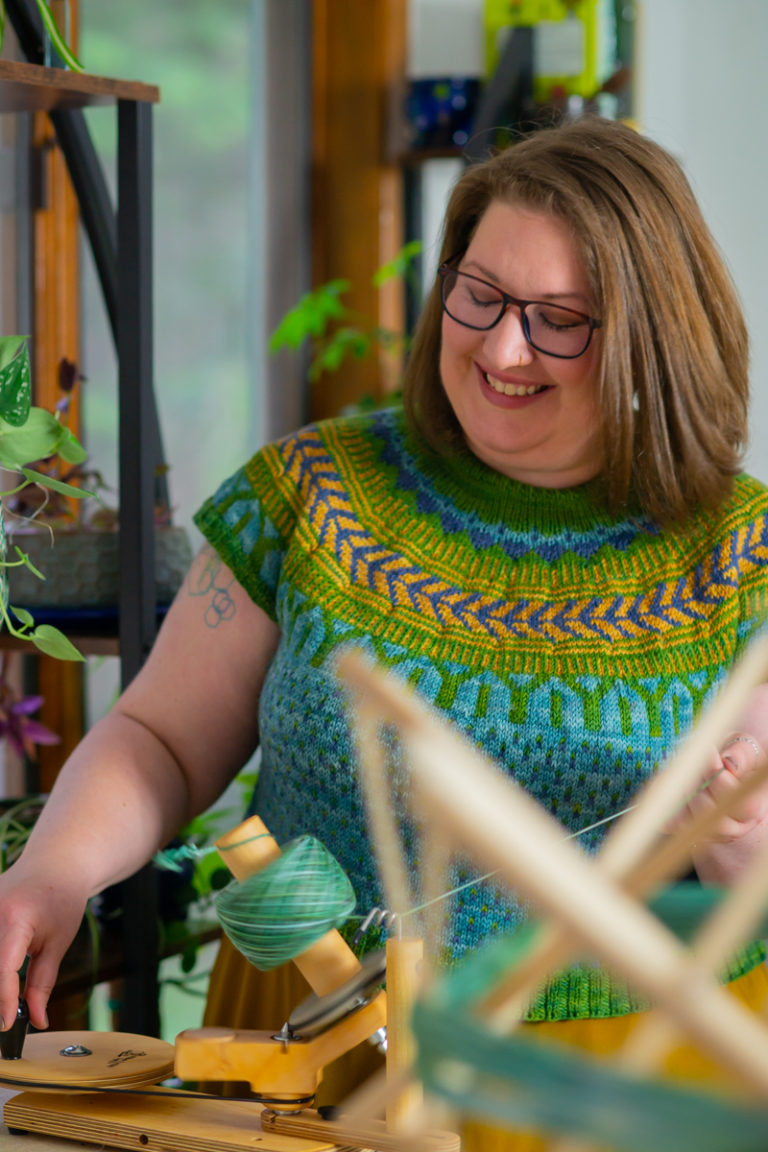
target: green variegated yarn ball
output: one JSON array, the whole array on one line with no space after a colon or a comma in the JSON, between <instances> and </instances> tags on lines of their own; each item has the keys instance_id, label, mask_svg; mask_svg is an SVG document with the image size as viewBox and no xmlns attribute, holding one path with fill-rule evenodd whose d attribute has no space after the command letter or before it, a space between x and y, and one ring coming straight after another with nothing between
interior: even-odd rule
<instances>
[{"instance_id":1,"label":"green variegated yarn ball","mask_svg":"<svg viewBox=\"0 0 768 1152\"><path fill-rule=\"evenodd\" d=\"M256 968L265 971L275 968L301 954L328 931L343 924L355 908L356 898L350 881L337 861L318 840L308 835L289 842L282 849L281 855L264 868L244 881L233 881L218 894L215 903L216 912L226 934L234 945Z\"/></svg>"}]
</instances>

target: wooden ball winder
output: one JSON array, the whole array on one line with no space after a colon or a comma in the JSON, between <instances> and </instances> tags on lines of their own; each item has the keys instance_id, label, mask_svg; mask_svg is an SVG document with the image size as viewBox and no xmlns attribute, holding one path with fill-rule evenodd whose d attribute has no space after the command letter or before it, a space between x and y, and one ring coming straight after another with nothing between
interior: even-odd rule
<instances>
[{"instance_id":1,"label":"wooden ball winder","mask_svg":"<svg viewBox=\"0 0 768 1152\"><path fill-rule=\"evenodd\" d=\"M183 1031L173 1045L157 1039L118 1033L80 1032L27 1034L28 1016L22 999L15 1025L1 1037L0 1084L22 1090L5 1104L3 1120L12 1132L35 1132L121 1148L166 1152L170 1148L198 1152L231 1152L258 1147L259 1152L310 1152L367 1147L399 1149L403 1146L382 1120L346 1127L343 1118L327 1122L311 1109L324 1066L367 1039L386 1047L387 1001L383 988L392 951L372 953L361 962L334 928L292 958L314 991L276 1032L206 1028ZM241 883L280 857L280 849L259 818L254 816L219 840L216 846L236 881ZM171 1076L198 1083L232 1081L248 1083L255 1099L234 1100L160 1086ZM418 1145L433 1152L458 1152L459 1140L453 1133L429 1132Z\"/></svg>"}]
</instances>

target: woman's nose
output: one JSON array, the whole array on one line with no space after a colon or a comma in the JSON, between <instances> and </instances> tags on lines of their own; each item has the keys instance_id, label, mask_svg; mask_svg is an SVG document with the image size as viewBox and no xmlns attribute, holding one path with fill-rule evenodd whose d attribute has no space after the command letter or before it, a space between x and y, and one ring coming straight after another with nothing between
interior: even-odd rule
<instances>
[{"instance_id":1,"label":"woman's nose","mask_svg":"<svg viewBox=\"0 0 768 1152\"><path fill-rule=\"evenodd\" d=\"M495 366L501 369L527 365L533 360L534 351L526 339L520 309L513 305L509 305L499 321L493 328L487 331L484 344L486 355L491 358Z\"/></svg>"}]
</instances>

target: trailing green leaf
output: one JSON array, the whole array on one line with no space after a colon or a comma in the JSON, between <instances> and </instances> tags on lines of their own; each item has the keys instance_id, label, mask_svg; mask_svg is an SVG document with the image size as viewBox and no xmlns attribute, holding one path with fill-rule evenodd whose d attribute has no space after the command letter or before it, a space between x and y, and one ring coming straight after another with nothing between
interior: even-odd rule
<instances>
[{"instance_id":1,"label":"trailing green leaf","mask_svg":"<svg viewBox=\"0 0 768 1152\"><path fill-rule=\"evenodd\" d=\"M60 630L51 625L40 625L35 627L34 619L26 609L10 607L10 609L20 626L16 626L10 616L8 607L0 599L0 614L3 623L9 633L18 639L29 641L43 653L59 659L82 662L85 658Z\"/></svg>"},{"instance_id":2,"label":"trailing green leaf","mask_svg":"<svg viewBox=\"0 0 768 1152\"><path fill-rule=\"evenodd\" d=\"M31 406L31 371L28 350L24 342L25 338L13 336L0 339L0 416L14 427L19 427L27 421Z\"/></svg>"},{"instance_id":3,"label":"trailing green leaf","mask_svg":"<svg viewBox=\"0 0 768 1152\"><path fill-rule=\"evenodd\" d=\"M4 566L9 568L12 567L24 567L30 571L36 578L45 581L46 577L34 564L27 553L26 553L16 545L14 545L15 552L19 558L17 561L6 561ZM17 616L24 609L13 609Z\"/></svg>"},{"instance_id":4,"label":"trailing green leaf","mask_svg":"<svg viewBox=\"0 0 768 1152\"><path fill-rule=\"evenodd\" d=\"M35 0L44 25L50 37L53 46L63 61L72 71L84 72L83 66L66 43L45 0Z\"/></svg>"},{"instance_id":5,"label":"trailing green leaf","mask_svg":"<svg viewBox=\"0 0 768 1152\"><path fill-rule=\"evenodd\" d=\"M85 451L69 430L58 421L55 415L43 408L32 407L23 426L14 426L0 416L0 466L19 471L31 462L65 452L68 462L79 462L87 457Z\"/></svg>"},{"instance_id":6,"label":"trailing green leaf","mask_svg":"<svg viewBox=\"0 0 768 1152\"><path fill-rule=\"evenodd\" d=\"M11 335L7 336L0 336L0 369L4 368L15 356L24 342L29 337L22 335Z\"/></svg>"},{"instance_id":7,"label":"trailing green leaf","mask_svg":"<svg viewBox=\"0 0 768 1152\"><path fill-rule=\"evenodd\" d=\"M68 427L61 425L61 435L56 448L56 454L58 455L69 464L77 464L84 463L87 458L87 454L84 448L77 438Z\"/></svg>"},{"instance_id":8,"label":"trailing green leaf","mask_svg":"<svg viewBox=\"0 0 768 1152\"><path fill-rule=\"evenodd\" d=\"M96 497L96 493L82 487L73 485L47 474L23 467L19 470L29 481L53 490L61 494L75 498Z\"/></svg>"},{"instance_id":9,"label":"trailing green leaf","mask_svg":"<svg viewBox=\"0 0 768 1152\"><path fill-rule=\"evenodd\" d=\"M11 610L21 625L28 627L34 627L34 618L28 610L20 607L11 606Z\"/></svg>"},{"instance_id":10,"label":"trailing green leaf","mask_svg":"<svg viewBox=\"0 0 768 1152\"><path fill-rule=\"evenodd\" d=\"M29 634L29 638L35 646L46 655L63 660L82 662L84 657L69 639L58 629L51 625L39 625Z\"/></svg>"},{"instance_id":11,"label":"trailing green leaf","mask_svg":"<svg viewBox=\"0 0 768 1152\"><path fill-rule=\"evenodd\" d=\"M9 633L16 638L31 642L43 653L59 659L82 662L85 658L60 630L51 625L34 626L34 618L24 609L10 608L21 627L17 627L11 618L8 607L0 597L0 615L2 623Z\"/></svg>"}]
</instances>

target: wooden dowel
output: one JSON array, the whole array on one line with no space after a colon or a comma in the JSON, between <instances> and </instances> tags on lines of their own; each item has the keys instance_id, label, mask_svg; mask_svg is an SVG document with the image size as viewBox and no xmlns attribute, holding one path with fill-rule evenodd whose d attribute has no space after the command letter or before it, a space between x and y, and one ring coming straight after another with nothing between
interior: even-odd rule
<instances>
[{"instance_id":1,"label":"wooden dowel","mask_svg":"<svg viewBox=\"0 0 768 1152\"><path fill-rule=\"evenodd\" d=\"M626 892L643 899L678 874L689 861L691 844L706 839L722 816L734 814L754 791L763 786L768 775L768 758L745 778L739 780L735 788L715 804L693 817L689 826L657 841L656 849L626 875L615 876ZM524 1010L547 973L565 966L571 960L578 943L558 924L541 925L540 939L520 962L477 1006L478 1011L491 1018L490 1028L501 1033L508 1033L521 1021ZM602 851L595 859L602 870L606 866Z\"/></svg>"},{"instance_id":2,"label":"wooden dowel","mask_svg":"<svg viewBox=\"0 0 768 1152\"><path fill-rule=\"evenodd\" d=\"M400 848L400 837L389 786L386 760L378 731L379 723L378 717L372 709L360 704L357 709L354 732L368 825L387 909L400 919L414 905L406 867Z\"/></svg>"},{"instance_id":3,"label":"wooden dowel","mask_svg":"<svg viewBox=\"0 0 768 1152\"><path fill-rule=\"evenodd\" d=\"M756 925L762 917L768 897L768 844L766 844L729 895L717 907L697 934L689 949L694 963L704 972L720 970L729 956L752 935ZM679 1028L655 1011L633 1031L620 1057L622 1066L631 1072L649 1074L659 1067L673 1046L679 1042Z\"/></svg>"},{"instance_id":4,"label":"wooden dowel","mask_svg":"<svg viewBox=\"0 0 768 1152\"><path fill-rule=\"evenodd\" d=\"M441 954L445 926L448 921L445 897L450 885L449 870L452 850L439 835L439 830L430 828L424 814L417 812L419 827L419 850L421 862L421 896L423 903L423 910L420 917L425 945L423 968L422 989L431 983L438 958ZM416 794L413 801L419 801Z\"/></svg>"},{"instance_id":5,"label":"wooden dowel","mask_svg":"<svg viewBox=\"0 0 768 1152\"><path fill-rule=\"evenodd\" d=\"M260 871L281 855L281 850L276 840L271 836L262 820L255 814L216 840L215 845L225 864L237 881L241 882Z\"/></svg>"},{"instance_id":6,"label":"wooden dowel","mask_svg":"<svg viewBox=\"0 0 768 1152\"><path fill-rule=\"evenodd\" d=\"M452 733L427 723L426 717L418 737L409 732L407 742L411 765L420 777L420 786L428 790L434 818L453 837L489 868L497 868L511 887L519 889L555 917L614 970L623 971L638 988L661 1005L687 1029L739 1072L754 1091L768 1091L768 1031L713 980L705 979L686 962L686 952L647 910L619 891L597 866L562 838L557 824L511 781L505 779L472 748L463 746Z\"/></svg>"},{"instance_id":7,"label":"wooden dowel","mask_svg":"<svg viewBox=\"0 0 768 1152\"><path fill-rule=\"evenodd\" d=\"M727 735L750 690L768 678L768 634L755 641L734 667L721 691L711 705L704 711L664 769L656 774L646 786L644 802L636 806L606 838L602 853L605 865L613 875L625 874L640 861L663 827L695 790L701 779L702 768Z\"/></svg>"},{"instance_id":8,"label":"wooden dowel","mask_svg":"<svg viewBox=\"0 0 768 1152\"><path fill-rule=\"evenodd\" d=\"M768 896L768 842L761 848L743 875L701 928L693 942L692 949L700 963L709 968L719 968L728 957L751 936L764 913Z\"/></svg>"},{"instance_id":9,"label":"wooden dowel","mask_svg":"<svg viewBox=\"0 0 768 1152\"><path fill-rule=\"evenodd\" d=\"M353 680L359 688L362 677L385 717L398 723L410 763L428 797L433 818L441 822L447 835L468 848L472 855L491 869L497 869L512 888L520 889L567 927L614 970L623 971L636 986L660 1004L728 1064L738 1070L750 1087L763 1094L768 1088L768 1046L766 1029L715 983L689 977L684 950L648 911L621 893L597 867L563 838L559 826L527 795L454 732L437 723L430 713L383 675L357 662Z\"/></svg>"},{"instance_id":10,"label":"wooden dowel","mask_svg":"<svg viewBox=\"0 0 768 1152\"><path fill-rule=\"evenodd\" d=\"M420 987L424 948L422 939L390 938L386 945L387 983L387 1060L386 1064L387 1082L390 1086L412 1071L416 1057L416 1046L411 1027L411 1014ZM423 1105L423 1090L420 1083L410 1078L406 1088L387 1104L386 1113L387 1129L392 1132L410 1131L420 1116Z\"/></svg>"}]
</instances>

